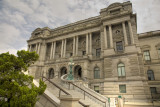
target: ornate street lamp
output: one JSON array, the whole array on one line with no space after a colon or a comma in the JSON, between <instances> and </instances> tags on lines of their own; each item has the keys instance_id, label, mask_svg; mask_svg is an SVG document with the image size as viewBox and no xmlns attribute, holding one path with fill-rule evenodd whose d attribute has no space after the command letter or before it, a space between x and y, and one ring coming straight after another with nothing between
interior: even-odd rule
<instances>
[{"instance_id":1,"label":"ornate street lamp","mask_svg":"<svg viewBox=\"0 0 160 107\"><path fill-rule=\"evenodd\" d=\"M72 74L72 66L74 66L73 60L74 59L70 58L70 62L68 64L70 68L69 74L68 75L67 80L73 80L74 78Z\"/></svg>"}]
</instances>

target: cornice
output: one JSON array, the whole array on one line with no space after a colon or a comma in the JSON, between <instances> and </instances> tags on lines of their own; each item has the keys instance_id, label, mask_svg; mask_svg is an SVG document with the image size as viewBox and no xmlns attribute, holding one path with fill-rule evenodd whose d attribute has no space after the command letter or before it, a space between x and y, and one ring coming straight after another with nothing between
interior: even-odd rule
<instances>
[{"instance_id":1,"label":"cornice","mask_svg":"<svg viewBox=\"0 0 160 107\"><path fill-rule=\"evenodd\" d=\"M154 31L142 33L138 34L138 38L141 39L152 37L160 36L160 30L156 30L158 31Z\"/></svg>"}]
</instances>

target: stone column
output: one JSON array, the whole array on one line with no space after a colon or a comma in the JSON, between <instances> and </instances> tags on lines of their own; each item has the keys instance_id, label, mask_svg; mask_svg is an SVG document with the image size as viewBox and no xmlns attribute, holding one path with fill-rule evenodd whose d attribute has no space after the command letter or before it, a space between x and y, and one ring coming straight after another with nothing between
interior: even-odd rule
<instances>
[{"instance_id":1,"label":"stone column","mask_svg":"<svg viewBox=\"0 0 160 107\"><path fill-rule=\"evenodd\" d=\"M28 49L26 50L30 51L30 49L31 45L28 45Z\"/></svg>"},{"instance_id":2,"label":"stone column","mask_svg":"<svg viewBox=\"0 0 160 107\"><path fill-rule=\"evenodd\" d=\"M122 22L123 31L124 37L125 45L128 45L128 43L126 31L125 22Z\"/></svg>"},{"instance_id":3,"label":"stone column","mask_svg":"<svg viewBox=\"0 0 160 107\"><path fill-rule=\"evenodd\" d=\"M106 50L108 46L107 45L107 37L106 26L104 26L104 40L105 44L105 48Z\"/></svg>"},{"instance_id":4,"label":"stone column","mask_svg":"<svg viewBox=\"0 0 160 107\"><path fill-rule=\"evenodd\" d=\"M28 45L28 50L27 48L28 52L30 48L30 45Z\"/></svg>"},{"instance_id":5,"label":"stone column","mask_svg":"<svg viewBox=\"0 0 160 107\"><path fill-rule=\"evenodd\" d=\"M88 32L86 35L86 53L88 56Z\"/></svg>"},{"instance_id":6,"label":"stone column","mask_svg":"<svg viewBox=\"0 0 160 107\"><path fill-rule=\"evenodd\" d=\"M38 53L40 56L40 51L41 43L39 43L38 49Z\"/></svg>"},{"instance_id":7,"label":"stone column","mask_svg":"<svg viewBox=\"0 0 160 107\"><path fill-rule=\"evenodd\" d=\"M36 47L35 51L37 54L37 49L38 47L36 42Z\"/></svg>"},{"instance_id":8,"label":"stone column","mask_svg":"<svg viewBox=\"0 0 160 107\"><path fill-rule=\"evenodd\" d=\"M63 56L65 59L66 51L66 45L67 41L68 40L64 39L64 50L63 54L64 52Z\"/></svg>"},{"instance_id":9,"label":"stone column","mask_svg":"<svg viewBox=\"0 0 160 107\"><path fill-rule=\"evenodd\" d=\"M53 60L55 58L55 54L56 46L56 40L54 43L53 54L52 58L53 56Z\"/></svg>"},{"instance_id":10,"label":"stone column","mask_svg":"<svg viewBox=\"0 0 160 107\"><path fill-rule=\"evenodd\" d=\"M61 51L61 59L63 56L63 50L64 44L64 40L62 40Z\"/></svg>"},{"instance_id":11,"label":"stone column","mask_svg":"<svg viewBox=\"0 0 160 107\"><path fill-rule=\"evenodd\" d=\"M29 48L29 52L31 52L32 46L33 45L29 45L30 47Z\"/></svg>"},{"instance_id":12,"label":"stone column","mask_svg":"<svg viewBox=\"0 0 160 107\"><path fill-rule=\"evenodd\" d=\"M131 23L132 22L128 21L129 30L132 43L133 44L134 44L134 40L132 28Z\"/></svg>"},{"instance_id":13,"label":"stone column","mask_svg":"<svg viewBox=\"0 0 160 107\"><path fill-rule=\"evenodd\" d=\"M75 37L73 37L73 56L75 56Z\"/></svg>"},{"instance_id":14,"label":"stone column","mask_svg":"<svg viewBox=\"0 0 160 107\"><path fill-rule=\"evenodd\" d=\"M77 35L76 37L76 56L78 56L78 44L79 40L78 42L79 39Z\"/></svg>"},{"instance_id":15,"label":"stone column","mask_svg":"<svg viewBox=\"0 0 160 107\"><path fill-rule=\"evenodd\" d=\"M112 33L112 29L110 24L109 26L109 30L110 42L110 48L113 48L113 42Z\"/></svg>"},{"instance_id":16,"label":"stone column","mask_svg":"<svg viewBox=\"0 0 160 107\"><path fill-rule=\"evenodd\" d=\"M89 41L90 45L90 48L89 46L90 51L91 52L89 52L91 56L92 54L92 33L89 33L90 43Z\"/></svg>"},{"instance_id":17,"label":"stone column","mask_svg":"<svg viewBox=\"0 0 160 107\"><path fill-rule=\"evenodd\" d=\"M50 59L52 59L53 47L53 43L52 41L51 48L50 55Z\"/></svg>"}]
</instances>

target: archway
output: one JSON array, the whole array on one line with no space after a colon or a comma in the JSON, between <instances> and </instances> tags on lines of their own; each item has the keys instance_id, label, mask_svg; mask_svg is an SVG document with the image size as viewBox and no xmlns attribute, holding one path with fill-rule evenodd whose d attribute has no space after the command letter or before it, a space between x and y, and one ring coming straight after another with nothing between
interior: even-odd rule
<instances>
[{"instance_id":1,"label":"archway","mask_svg":"<svg viewBox=\"0 0 160 107\"><path fill-rule=\"evenodd\" d=\"M54 75L54 69L53 68L49 68L48 73L48 77L49 79L53 79Z\"/></svg>"},{"instance_id":2,"label":"archway","mask_svg":"<svg viewBox=\"0 0 160 107\"><path fill-rule=\"evenodd\" d=\"M82 69L80 65L76 65L78 66L75 66L74 71L74 78L77 79L81 79L82 77Z\"/></svg>"},{"instance_id":3,"label":"archway","mask_svg":"<svg viewBox=\"0 0 160 107\"><path fill-rule=\"evenodd\" d=\"M60 77L65 74L67 74L67 68L66 67L62 67L60 73Z\"/></svg>"}]
</instances>

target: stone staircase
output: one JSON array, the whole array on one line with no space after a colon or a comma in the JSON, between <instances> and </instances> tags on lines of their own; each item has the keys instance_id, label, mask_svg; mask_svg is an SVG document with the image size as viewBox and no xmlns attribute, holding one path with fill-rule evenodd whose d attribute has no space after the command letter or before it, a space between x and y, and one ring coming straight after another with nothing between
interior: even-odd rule
<instances>
[{"instance_id":1,"label":"stone staircase","mask_svg":"<svg viewBox=\"0 0 160 107\"><path fill-rule=\"evenodd\" d=\"M100 94L96 92L89 88L88 88L87 84L84 83L84 81L80 80L72 82L70 81L68 81L62 78L65 78L65 76L64 76L62 77L61 78L61 79L57 78L51 79L48 80L48 79L44 77L43 80L47 85L47 89L46 89L50 94L50 95L54 96L58 99L59 99L61 95L71 95L71 96L80 98L79 103L80 104L76 107L116 107L114 101L109 104L108 103L108 98L107 98ZM47 107L51 107L49 106L44 106Z\"/></svg>"},{"instance_id":2,"label":"stone staircase","mask_svg":"<svg viewBox=\"0 0 160 107\"><path fill-rule=\"evenodd\" d=\"M64 89L66 91L71 95L74 97L79 97L80 99L80 101L78 101L86 105L89 105L89 107L110 107L108 106L108 99L94 91L90 89L85 86L80 82L75 83L77 84L67 82L57 78L53 78L55 79L50 79L50 81L54 82L56 84L60 87ZM60 93L59 93L59 89L51 83L49 81L45 81L45 82L47 85L47 90L48 90L54 95L58 98L59 98L59 94L61 95L66 95L66 94L62 92ZM79 105L79 107L84 107L81 105ZM115 107L113 106L109 106L111 107Z\"/></svg>"}]
</instances>

